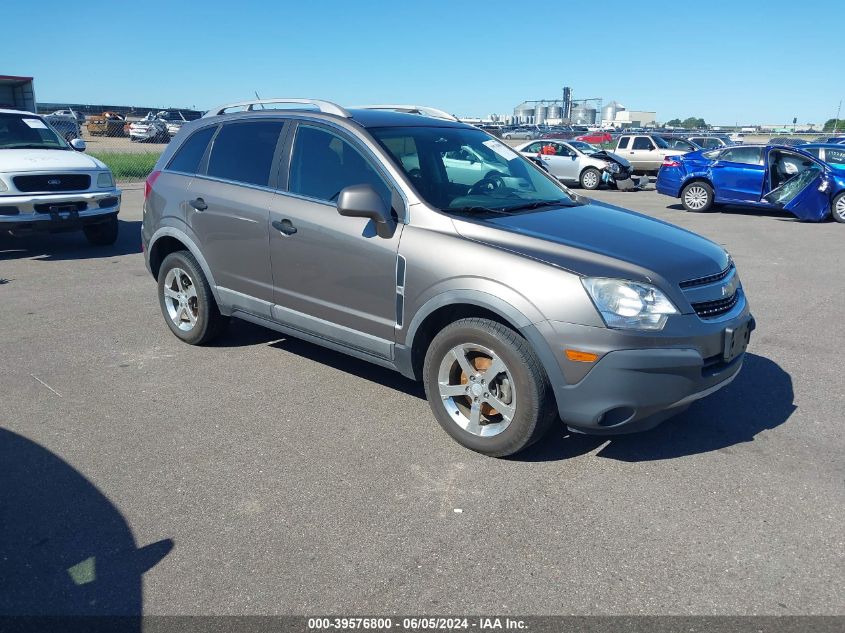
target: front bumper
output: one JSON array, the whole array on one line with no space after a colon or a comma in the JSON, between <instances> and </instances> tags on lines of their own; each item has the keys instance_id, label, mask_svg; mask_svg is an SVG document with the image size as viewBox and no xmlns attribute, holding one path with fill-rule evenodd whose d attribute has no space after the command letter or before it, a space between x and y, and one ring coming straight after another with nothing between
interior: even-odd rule
<instances>
[{"instance_id":1,"label":"front bumper","mask_svg":"<svg viewBox=\"0 0 845 633\"><path fill-rule=\"evenodd\" d=\"M120 206L122 192L118 188L94 192L4 196L0 196L0 230L18 231L23 230L52 231L73 230L89 224L96 224L118 214ZM13 208L18 213L11 213Z\"/></svg>"},{"instance_id":2,"label":"front bumper","mask_svg":"<svg viewBox=\"0 0 845 633\"><path fill-rule=\"evenodd\" d=\"M555 363L544 362L555 393L560 416L571 430L582 433L604 435L638 432L651 428L688 407L692 402L707 396L729 384L741 369L745 352L728 361L724 360L726 328L735 328L749 321L751 331L756 326L745 302L727 319L702 320L696 315L678 315L664 332L648 334L554 322L535 324L553 353ZM600 357L593 363L569 361L564 353L567 348L596 353Z\"/></svg>"}]
</instances>

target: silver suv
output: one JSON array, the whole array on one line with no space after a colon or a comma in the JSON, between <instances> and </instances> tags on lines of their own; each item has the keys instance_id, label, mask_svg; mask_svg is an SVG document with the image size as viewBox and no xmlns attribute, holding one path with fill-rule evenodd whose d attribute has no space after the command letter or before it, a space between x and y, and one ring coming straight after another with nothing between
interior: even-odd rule
<instances>
[{"instance_id":1,"label":"silver suv","mask_svg":"<svg viewBox=\"0 0 845 633\"><path fill-rule=\"evenodd\" d=\"M213 110L203 118L186 124L163 154L146 184L142 233L148 268L158 283L158 297L166 324L179 339L195 345L212 340L230 316L240 318L395 370L423 382L435 418L452 437L469 448L493 456L510 455L537 441L559 417L573 432L609 434L647 429L729 383L740 369L754 323L731 257L717 244L669 224L577 196L501 141L440 111L417 106L369 106L348 110L323 100L281 99L234 104ZM452 158L463 153L478 157L473 166Z\"/></svg>"}]
</instances>

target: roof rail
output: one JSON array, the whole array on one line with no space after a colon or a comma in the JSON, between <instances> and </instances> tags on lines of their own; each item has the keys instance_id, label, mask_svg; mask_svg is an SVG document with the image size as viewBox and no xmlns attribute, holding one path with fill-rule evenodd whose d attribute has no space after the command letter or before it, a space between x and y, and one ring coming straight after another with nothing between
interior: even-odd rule
<instances>
[{"instance_id":1,"label":"roof rail","mask_svg":"<svg viewBox=\"0 0 845 633\"><path fill-rule=\"evenodd\" d=\"M454 121L460 121L457 117L442 110L426 106L414 105L362 105L352 109L388 110L415 114Z\"/></svg>"},{"instance_id":2,"label":"roof rail","mask_svg":"<svg viewBox=\"0 0 845 633\"><path fill-rule=\"evenodd\" d=\"M260 99L231 103L211 109L203 117L215 116L225 114L227 110L235 108L243 108L247 111L253 111L257 105L282 104L302 104L315 106L320 112L339 116L350 119L351 115L347 110L336 104L325 100L297 98L276 98L272 99Z\"/></svg>"}]
</instances>

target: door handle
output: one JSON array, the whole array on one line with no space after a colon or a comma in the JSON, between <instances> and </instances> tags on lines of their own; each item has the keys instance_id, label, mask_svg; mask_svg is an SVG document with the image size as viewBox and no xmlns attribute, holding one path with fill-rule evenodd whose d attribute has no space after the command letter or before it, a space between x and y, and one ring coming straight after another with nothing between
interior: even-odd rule
<instances>
[{"instance_id":1,"label":"door handle","mask_svg":"<svg viewBox=\"0 0 845 633\"><path fill-rule=\"evenodd\" d=\"M209 207L202 198L200 197L189 201L190 206L194 208L197 211L204 211Z\"/></svg>"},{"instance_id":2,"label":"door handle","mask_svg":"<svg viewBox=\"0 0 845 633\"><path fill-rule=\"evenodd\" d=\"M291 221L288 219L284 219L280 221L272 221L272 226L282 233L286 235L292 235L297 232L297 228L293 226Z\"/></svg>"}]
</instances>

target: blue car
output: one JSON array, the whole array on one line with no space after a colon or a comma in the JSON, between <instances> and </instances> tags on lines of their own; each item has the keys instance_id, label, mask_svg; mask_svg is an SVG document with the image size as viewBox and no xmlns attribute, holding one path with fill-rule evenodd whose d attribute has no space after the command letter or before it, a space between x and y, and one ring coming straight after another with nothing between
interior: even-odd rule
<instances>
[{"instance_id":1,"label":"blue car","mask_svg":"<svg viewBox=\"0 0 845 633\"><path fill-rule=\"evenodd\" d=\"M775 145L742 145L666 157L659 171L656 186L658 192L681 200L686 210L700 212L707 211L715 204L731 204L767 210L777 209L789 211L802 221L821 221L830 216L836 221L845 223L845 165L821 157L831 152L828 145L809 144L798 147Z\"/></svg>"}]
</instances>

